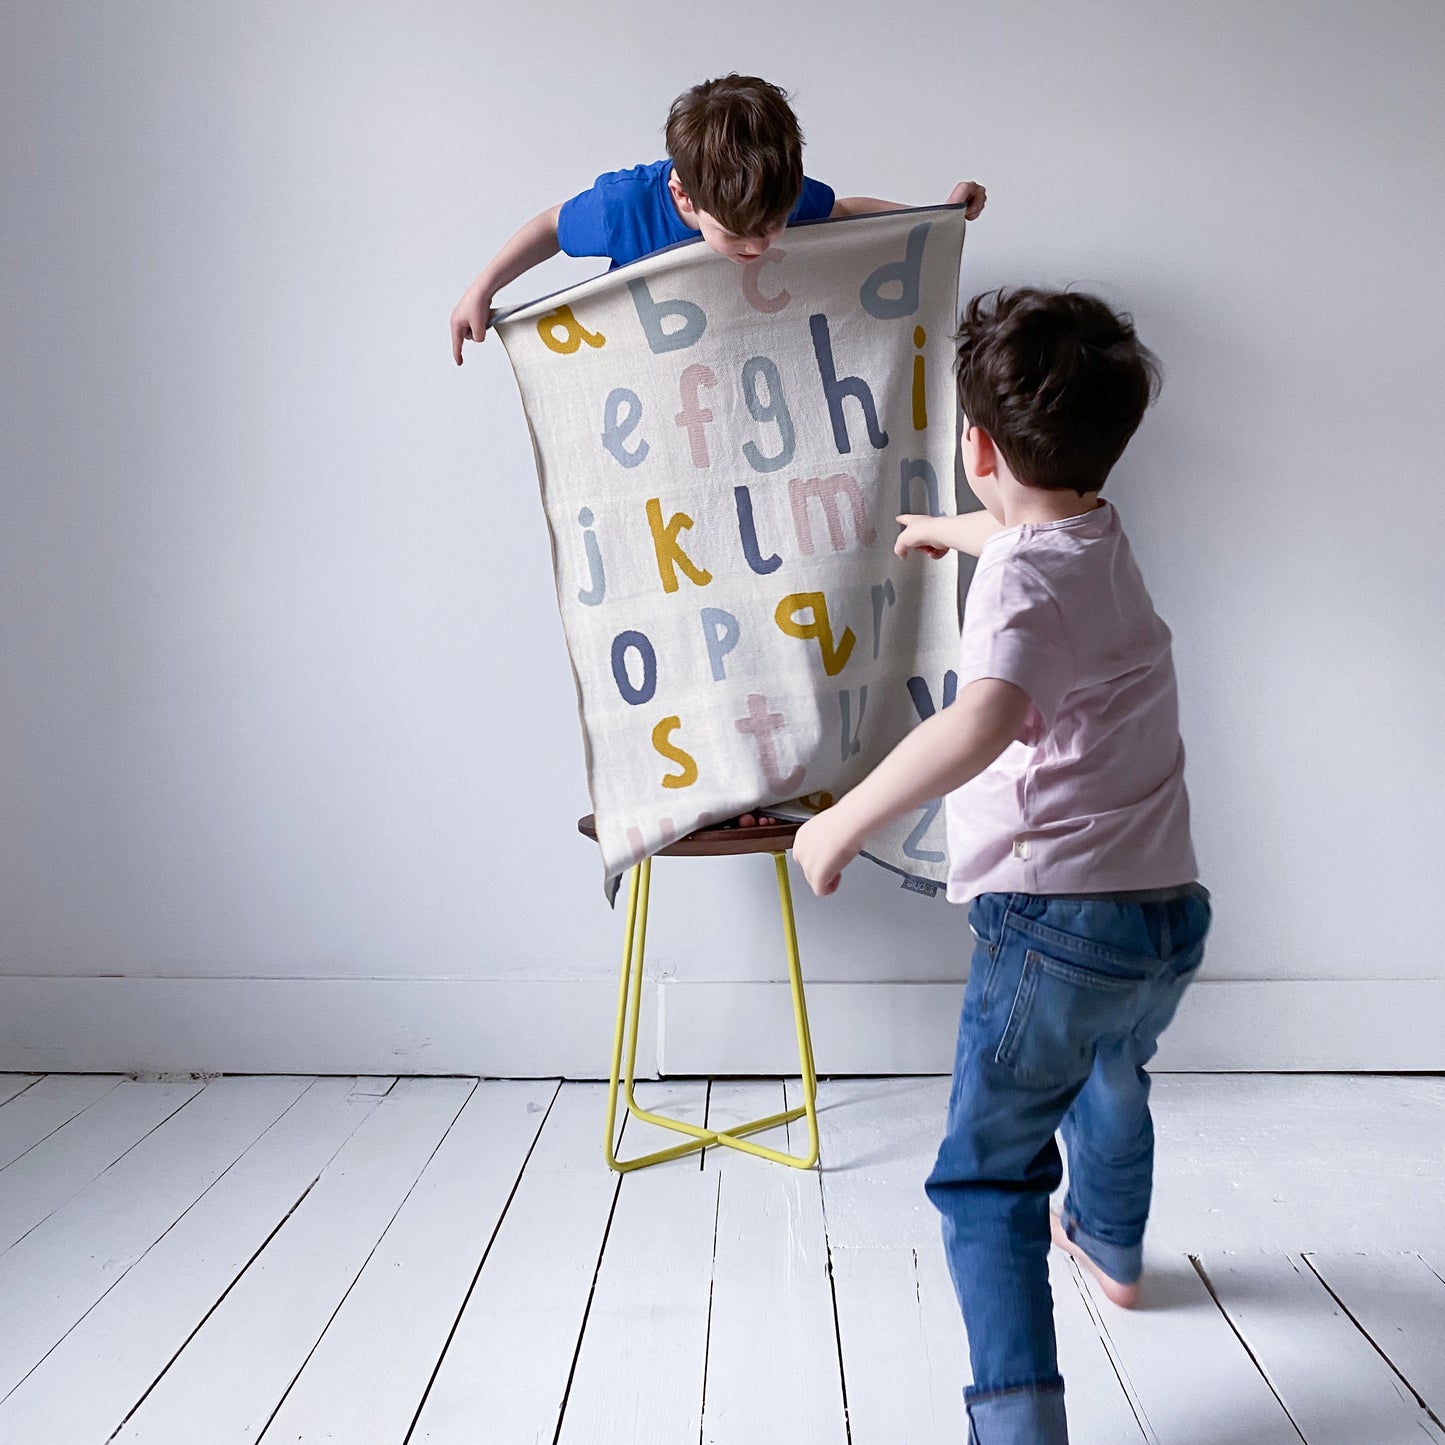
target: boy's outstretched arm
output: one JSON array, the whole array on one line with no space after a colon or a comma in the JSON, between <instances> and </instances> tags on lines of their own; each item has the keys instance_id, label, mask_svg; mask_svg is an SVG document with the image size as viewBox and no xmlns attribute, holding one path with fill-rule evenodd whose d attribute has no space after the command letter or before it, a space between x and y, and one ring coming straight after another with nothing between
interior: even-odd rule
<instances>
[{"instance_id":1,"label":"boy's outstretched arm","mask_svg":"<svg viewBox=\"0 0 1445 1445\"><path fill-rule=\"evenodd\" d=\"M491 300L496 291L559 251L557 224L561 207L560 203L530 219L507 241L488 265L469 286L452 313L450 323L453 355L458 366L463 362L462 348L464 340L482 341L490 322Z\"/></svg>"},{"instance_id":2,"label":"boy's outstretched arm","mask_svg":"<svg viewBox=\"0 0 1445 1445\"><path fill-rule=\"evenodd\" d=\"M978 556L989 539L1003 529L1005 525L983 509L969 513L936 517L925 514L901 514L895 519L904 528L895 542L895 554L904 559L913 551L919 551L937 560L951 550Z\"/></svg>"},{"instance_id":3,"label":"boy's outstretched arm","mask_svg":"<svg viewBox=\"0 0 1445 1445\"><path fill-rule=\"evenodd\" d=\"M829 218L867 215L894 210L909 209L905 204L871 197L855 196L836 198ZM945 204L963 204L966 208L964 213L966 221L976 219L986 205L986 189L980 184L971 180L955 184Z\"/></svg>"},{"instance_id":4,"label":"boy's outstretched arm","mask_svg":"<svg viewBox=\"0 0 1445 1445\"><path fill-rule=\"evenodd\" d=\"M856 856L867 836L912 810L955 789L985 769L1018 734L1030 706L1030 696L1014 684L986 677L968 684L950 706L934 714L909 733L863 781L830 808L805 822L794 838L793 855L816 895L828 895L837 889L842 869Z\"/></svg>"}]
</instances>

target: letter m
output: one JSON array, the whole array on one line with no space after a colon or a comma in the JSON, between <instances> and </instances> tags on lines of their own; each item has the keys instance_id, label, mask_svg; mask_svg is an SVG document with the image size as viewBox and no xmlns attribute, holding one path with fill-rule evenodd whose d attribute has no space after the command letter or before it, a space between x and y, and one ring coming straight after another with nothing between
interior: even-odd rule
<instances>
[{"instance_id":1,"label":"letter m","mask_svg":"<svg viewBox=\"0 0 1445 1445\"><path fill-rule=\"evenodd\" d=\"M870 525L866 504L857 481L845 472L822 478L794 478L788 484L796 537L802 554L809 557L815 553L808 502L815 498L822 507L832 551L845 551L846 544L840 499L846 499L851 509L854 531L860 546L870 546L878 540L876 530Z\"/></svg>"}]
</instances>

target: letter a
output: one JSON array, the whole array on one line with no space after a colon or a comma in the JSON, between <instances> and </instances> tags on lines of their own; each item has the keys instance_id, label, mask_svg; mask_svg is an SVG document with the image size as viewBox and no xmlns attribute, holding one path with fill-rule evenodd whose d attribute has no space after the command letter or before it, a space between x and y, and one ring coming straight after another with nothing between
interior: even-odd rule
<instances>
[{"instance_id":1,"label":"letter a","mask_svg":"<svg viewBox=\"0 0 1445 1445\"><path fill-rule=\"evenodd\" d=\"M570 306L563 305L539 318L536 325L539 336L546 347L557 354L568 355L576 353L582 344L595 348L601 348L606 341L603 334L587 330L577 319Z\"/></svg>"}]
</instances>

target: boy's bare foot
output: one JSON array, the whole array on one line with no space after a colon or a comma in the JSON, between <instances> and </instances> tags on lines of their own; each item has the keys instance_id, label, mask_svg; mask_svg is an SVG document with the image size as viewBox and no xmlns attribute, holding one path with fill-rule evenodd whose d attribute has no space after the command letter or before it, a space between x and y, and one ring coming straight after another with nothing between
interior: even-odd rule
<instances>
[{"instance_id":1,"label":"boy's bare foot","mask_svg":"<svg viewBox=\"0 0 1445 1445\"><path fill-rule=\"evenodd\" d=\"M1109 1300L1120 1308L1131 1309L1137 1306L1141 1291L1139 1283L1123 1284L1106 1275L1081 1247L1068 1238L1059 1215L1051 1210L1050 1215L1051 1238L1054 1244L1069 1254L1091 1273Z\"/></svg>"}]
</instances>

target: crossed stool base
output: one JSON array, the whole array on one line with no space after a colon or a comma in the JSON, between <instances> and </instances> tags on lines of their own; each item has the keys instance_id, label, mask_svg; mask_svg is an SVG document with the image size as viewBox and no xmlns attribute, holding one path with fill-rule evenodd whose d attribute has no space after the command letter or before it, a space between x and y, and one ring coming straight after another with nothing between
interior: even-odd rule
<instances>
[{"instance_id":1,"label":"crossed stool base","mask_svg":"<svg viewBox=\"0 0 1445 1445\"><path fill-rule=\"evenodd\" d=\"M666 856L712 856L770 852L774 862L789 975L803 1095L802 1105L723 1130L713 1130L641 1108L634 1093L652 861L647 857L631 869L605 1128L605 1153L610 1168L623 1173L688 1155L717 1144L802 1170L814 1167L819 1155L816 1103L817 1083L798 948L786 852L799 823L768 820L752 828L703 829L659 851ZM619 1090L631 1117L688 1136L686 1142L626 1160L617 1158L617 1109ZM794 1154L767 1147L748 1137L805 1118L808 1126L808 1153ZM579 821L580 832L596 837L591 816Z\"/></svg>"}]
</instances>

